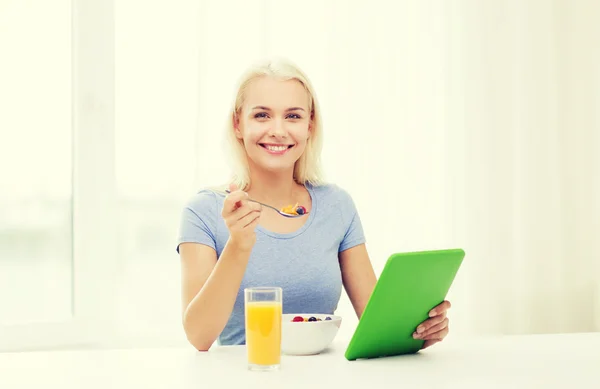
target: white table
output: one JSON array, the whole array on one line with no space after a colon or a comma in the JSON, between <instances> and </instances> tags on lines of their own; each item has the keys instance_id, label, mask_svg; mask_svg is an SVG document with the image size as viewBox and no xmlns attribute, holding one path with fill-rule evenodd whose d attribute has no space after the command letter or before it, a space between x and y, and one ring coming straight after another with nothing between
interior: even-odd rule
<instances>
[{"instance_id":1,"label":"white table","mask_svg":"<svg viewBox=\"0 0 600 389\"><path fill-rule=\"evenodd\" d=\"M302 357L283 356L281 370L267 373L246 371L245 347L217 347L204 354L189 348L114 350L89 350L13 353L0 354L0 389L37 388L83 389L100 388L104 389L167 388L171 389L204 388L333 388L337 389L354 388L445 388L509 389L520 388L600 388L600 333L588 334L520 336L469 340L448 339L443 343L414 355L348 362L343 357L346 342L339 340L333 344L329 351L318 356Z\"/></svg>"}]
</instances>

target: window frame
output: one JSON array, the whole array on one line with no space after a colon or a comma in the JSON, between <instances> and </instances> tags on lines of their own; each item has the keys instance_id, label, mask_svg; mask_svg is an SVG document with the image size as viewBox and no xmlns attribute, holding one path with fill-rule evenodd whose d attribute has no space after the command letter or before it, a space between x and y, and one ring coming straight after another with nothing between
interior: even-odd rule
<instances>
[{"instance_id":1,"label":"window frame","mask_svg":"<svg viewBox=\"0 0 600 389\"><path fill-rule=\"evenodd\" d=\"M115 33L114 1L71 0L72 72L72 136L73 142L72 167L72 315L69 319L57 321L40 321L0 326L0 352L21 351L105 344L115 338L114 313L112 308L117 285L115 275L119 273L117 223L117 206L115 184L115 132L114 37Z\"/></svg>"}]
</instances>

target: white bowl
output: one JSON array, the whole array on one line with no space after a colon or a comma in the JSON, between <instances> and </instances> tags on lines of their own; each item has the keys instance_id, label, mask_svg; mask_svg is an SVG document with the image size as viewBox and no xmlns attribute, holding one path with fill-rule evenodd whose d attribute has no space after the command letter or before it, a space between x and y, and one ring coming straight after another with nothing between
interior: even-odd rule
<instances>
[{"instance_id":1,"label":"white bowl","mask_svg":"<svg viewBox=\"0 0 600 389\"><path fill-rule=\"evenodd\" d=\"M321 314L282 314L282 343L281 348L283 353L287 355L312 355L319 354L329 346L334 339L340 327L342 320L340 316ZM293 322L292 319L297 316L301 316L305 318L314 317L322 321ZM324 320L329 316L332 320Z\"/></svg>"}]
</instances>

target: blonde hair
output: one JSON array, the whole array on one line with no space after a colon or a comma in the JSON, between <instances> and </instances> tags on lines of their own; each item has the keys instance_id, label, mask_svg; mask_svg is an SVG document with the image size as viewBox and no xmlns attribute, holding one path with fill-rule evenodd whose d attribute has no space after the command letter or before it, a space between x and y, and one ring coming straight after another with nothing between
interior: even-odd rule
<instances>
[{"instance_id":1,"label":"blonde hair","mask_svg":"<svg viewBox=\"0 0 600 389\"><path fill-rule=\"evenodd\" d=\"M232 154L232 163L233 175L230 182L235 183L239 189L245 190L250 184L250 179L248 159L243 141L236 137L234 124L241 112L245 99L245 92L251 82L258 78L267 76L276 78L283 81L296 80L302 84L309 96L309 104L311 123L311 133L304 152L295 164L294 171L294 180L299 184L320 185L323 181L320 160L320 156L322 148L322 120L320 108L313 86L301 69L287 59L270 59L256 64L248 69L242 76L238 82L230 118L226 127L226 140Z\"/></svg>"}]
</instances>

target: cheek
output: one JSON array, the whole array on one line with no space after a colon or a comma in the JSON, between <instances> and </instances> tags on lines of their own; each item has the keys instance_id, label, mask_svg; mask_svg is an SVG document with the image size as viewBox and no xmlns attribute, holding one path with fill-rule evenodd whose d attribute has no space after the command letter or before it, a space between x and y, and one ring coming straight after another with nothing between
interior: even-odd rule
<instances>
[{"instance_id":1,"label":"cheek","mask_svg":"<svg viewBox=\"0 0 600 389\"><path fill-rule=\"evenodd\" d=\"M296 143L301 144L306 144L310 133L307 125L303 125L302 127L296 128L293 132L293 136Z\"/></svg>"},{"instance_id":2,"label":"cheek","mask_svg":"<svg viewBox=\"0 0 600 389\"><path fill-rule=\"evenodd\" d=\"M268 123L252 122L250 124L249 122L246 128L246 136L250 139L257 139L257 140L264 136L265 134L269 129Z\"/></svg>"},{"instance_id":3,"label":"cheek","mask_svg":"<svg viewBox=\"0 0 600 389\"><path fill-rule=\"evenodd\" d=\"M243 137L245 142L254 143L258 141L264 134L264 130L260 123L250 123L246 125L245 124L243 132Z\"/></svg>"}]
</instances>

